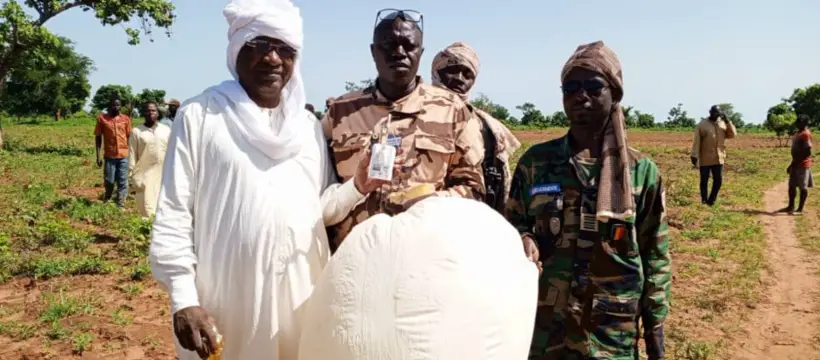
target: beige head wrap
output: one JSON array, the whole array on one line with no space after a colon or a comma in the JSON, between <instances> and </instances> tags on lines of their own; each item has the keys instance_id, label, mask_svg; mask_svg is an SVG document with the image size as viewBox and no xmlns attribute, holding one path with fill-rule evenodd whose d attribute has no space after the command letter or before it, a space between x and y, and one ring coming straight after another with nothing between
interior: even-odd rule
<instances>
[{"instance_id":1,"label":"beige head wrap","mask_svg":"<svg viewBox=\"0 0 820 360\"><path fill-rule=\"evenodd\" d=\"M635 214L635 207L632 194L632 183L629 168L629 159L624 115L620 108L620 102L623 96L623 80L621 65L616 54L601 41L580 45L567 61L561 73L562 83L573 68L583 68L597 73L603 76L609 84L613 97L613 102L610 118L603 131L602 162L599 183L596 218L601 221L605 222L612 218L624 221L633 221Z\"/></svg>"},{"instance_id":2,"label":"beige head wrap","mask_svg":"<svg viewBox=\"0 0 820 360\"><path fill-rule=\"evenodd\" d=\"M445 87L442 83L439 74L440 70L449 66L456 65L463 65L472 70L477 78L480 68L480 64L476 53L470 46L462 42L454 42L436 55L433 60L431 77L433 86ZM465 94L459 94L465 101L469 99L469 91Z\"/></svg>"}]
</instances>

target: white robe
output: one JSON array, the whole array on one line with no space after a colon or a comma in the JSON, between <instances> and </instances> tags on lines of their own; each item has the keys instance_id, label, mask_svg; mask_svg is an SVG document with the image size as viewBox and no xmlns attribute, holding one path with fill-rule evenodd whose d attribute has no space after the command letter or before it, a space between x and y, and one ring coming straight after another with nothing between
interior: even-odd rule
<instances>
[{"instance_id":1,"label":"white robe","mask_svg":"<svg viewBox=\"0 0 820 360\"><path fill-rule=\"evenodd\" d=\"M314 131L310 140L295 157L276 163L228 128L220 108L209 102L207 94L187 101L174 122L150 250L151 267L155 277L170 294L172 312L191 306L200 305L213 317L224 339L223 360L297 359L303 307L329 258L329 248L324 224L338 223L362 198L351 181L337 185L320 124L312 115L305 115L306 131ZM179 359L198 359L196 354L181 349L177 343Z\"/></svg>"},{"instance_id":2,"label":"white robe","mask_svg":"<svg viewBox=\"0 0 820 360\"><path fill-rule=\"evenodd\" d=\"M171 132L171 128L161 123L156 123L152 128L142 125L136 127L132 130L129 141L129 170L132 186L135 190L135 198L140 215L144 217L154 216L161 183L163 164Z\"/></svg>"}]
</instances>

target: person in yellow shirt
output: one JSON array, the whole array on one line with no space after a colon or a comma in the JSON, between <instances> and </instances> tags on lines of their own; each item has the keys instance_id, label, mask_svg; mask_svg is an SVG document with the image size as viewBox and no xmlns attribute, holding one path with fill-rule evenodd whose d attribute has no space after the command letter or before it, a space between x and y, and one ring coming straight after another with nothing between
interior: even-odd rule
<instances>
[{"instance_id":1,"label":"person in yellow shirt","mask_svg":"<svg viewBox=\"0 0 820 360\"><path fill-rule=\"evenodd\" d=\"M723 182L723 167L726 155L725 146L725 139L733 139L736 135L736 129L726 115L720 111L717 105L711 107L709 118L703 120L695 128L691 153L690 157L693 167L698 167L700 171L700 191L702 203L710 206L714 205ZM708 183L710 175L713 179L712 187L707 198Z\"/></svg>"}]
</instances>

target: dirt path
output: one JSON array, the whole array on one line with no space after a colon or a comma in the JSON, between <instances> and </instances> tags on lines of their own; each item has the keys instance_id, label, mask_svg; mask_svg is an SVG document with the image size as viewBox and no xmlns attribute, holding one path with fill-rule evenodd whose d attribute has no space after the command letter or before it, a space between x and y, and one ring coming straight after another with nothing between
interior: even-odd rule
<instances>
[{"instance_id":1,"label":"dirt path","mask_svg":"<svg viewBox=\"0 0 820 360\"><path fill-rule=\"evenodd\" d=\"M749 323L744 327L749 339L743 340L737 353L731 358L742 360L785 359L820 359L820 351L817 334L820 324L817 303L818 288L817 267L808 253L800 247L794 229L795 223L793 217L785 214L761 214L768 240L767 258L768 266L764 278L766 293L758 307L751 312ZM764 197L766 211L773 213L785 205L787 190L786 182L767 191Z\"/></svg>"}]
</instances>

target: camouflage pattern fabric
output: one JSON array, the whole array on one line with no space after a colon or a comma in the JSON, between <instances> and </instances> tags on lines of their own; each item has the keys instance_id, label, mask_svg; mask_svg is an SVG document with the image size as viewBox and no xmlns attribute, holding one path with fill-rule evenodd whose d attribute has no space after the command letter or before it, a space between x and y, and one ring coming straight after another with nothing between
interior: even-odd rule
<instances>
[{"instance_id":1,"label":"camouflage pattern fabric","mask_svg":"<svg viewBox=\"0 0 820 360\"><path fill-rule=\"evenodd\" d=\"M424 84L418 76L418 86L410 95L391 103L374 86L346 94L332 101L322 121L325 134L329 141L339 181L345 181L353 177L361 156L376 138L387 136L387 142L402 149L403 153L398 157L406 159L403 170L390 184L370 194L354 208L349 216L329 231L332 247L336 248L354 226L375 214L384 212L388 194L420 184L433 184L437 191L436 196L456 196L483 200L484 192L482 165L484 150L479 121L472 116L465 103L452 92ZM391 120L387 126L388 114ZM386 125L386 136L383 131Z\"/></svg>"},{"instance_id":2,"label":"camouflage pattern fabric","mask_svg":"<svg viewBox=\"0 0 820 360\"><path fill-rule=\"evenodd\" d=\"M533 146L521 158L514 172L507 209L508 220L523 234L531 235L537 241L544 269L540 281L538 310L530 359L602 359L615 360L638 359L639 321L642 325L649 359L662 359L664 355L663 324L669 310L669 297L671 285L671 261L668 246L668 231L665 213L665 197L659 169L652 161L633 149L628 150L628 160L637 215L634 223L611 219L606 223L595 220L600 161L589 163L571 155L568 136Z\"/></svg>"}]
</instances>

